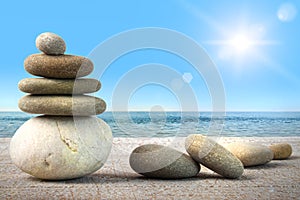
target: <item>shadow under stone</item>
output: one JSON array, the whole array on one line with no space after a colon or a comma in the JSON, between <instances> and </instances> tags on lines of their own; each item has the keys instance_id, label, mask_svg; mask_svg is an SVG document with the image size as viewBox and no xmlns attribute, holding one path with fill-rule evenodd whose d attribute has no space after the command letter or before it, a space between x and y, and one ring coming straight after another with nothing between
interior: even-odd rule
<instances>
[{"instance_id":1,"label":"shadow under stone","mask_svg":"<svg viewBox=\"0 0 300 200\"><path fill-rule=\"evenodd\" d=\"M201 172L203 173L199 173L198 176L201 179L215 179L230 181L239 181L252 180L256 178L248 175L243 175L240 177L235 179L227 178L215 173L211 173Z\"/></svg>"},{"instance_id":2,"label":"shadow under stone","mask_svg":"<svg viewBox=\"0 0 300 200\"><path fill-rule=\"evenodd\" d=\"M262 165L252 166L245 167L246 170L261 170L261 169L265 170L277 168L280 168L288 166L288 163L280 161L281 160L274 160L270 162Z\"/></svg>"},{"instance_id":3,"label":"shadow under stone","mask_svg":"<svg viewBox=\"0 0 300 200\"><path fill-rule=\"evenodd\" d=\"M292 160L296 160L300 159L300 156L292 156L287 159L279 160L276 161L281 161L288 160L286 161Z\"/></svg>"},{"instance_id":4,"label":"shadow under stone","mask_svg":"<svg viewBox=\"0 0 300 200\"><path fill-rule=\"evenodd\" d=\"M191 182L205 180L210 179L219 180L234 181L238 181L251 180L256 178L254 177L250 177L248 174L247 176L243 175L243 176L237 179L233 179L222 177L222 176L215 173L200 172L197 176L188 178L176 179L167 179L151 178L143 176L138 174L132 173L124 174L102 173L96 173L85 176L84 177L65 180L44 180L30 176L29 175L28 180L37 183L42 183L57 184L57 185L64 184L110 184L114 183L137 182L143 182L147 181L156 182Z\"/></svg>"}]
</instances>

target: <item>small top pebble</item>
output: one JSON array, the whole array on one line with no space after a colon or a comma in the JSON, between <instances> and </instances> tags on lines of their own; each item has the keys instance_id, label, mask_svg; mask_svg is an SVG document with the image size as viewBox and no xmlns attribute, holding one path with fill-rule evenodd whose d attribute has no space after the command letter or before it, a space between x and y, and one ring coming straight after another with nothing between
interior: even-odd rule
<instances>
[{"instance_id":1,"label":"small top pebble","mask_svg":"<svg viewBox=\"0 0 300 200\"><path fill-rule=\"evenodd\" d=\"M41 34L36 38L36 46L39 50L48 55L63 55L66 49L66 45L64 41L59 35L50 32L46 32Z\"/></svg>"}]
</instances>

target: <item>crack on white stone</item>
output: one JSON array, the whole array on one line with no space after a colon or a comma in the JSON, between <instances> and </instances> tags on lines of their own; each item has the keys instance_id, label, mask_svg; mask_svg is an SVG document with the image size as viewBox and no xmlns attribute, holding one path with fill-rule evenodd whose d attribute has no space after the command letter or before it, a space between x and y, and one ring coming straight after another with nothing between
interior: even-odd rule
<instances>
[{"instance_id":1,"label":"crack on white stone","mask_svg":"<svg viewBox=\"0 0 300 200\"><path fill-rule=\"evenodd\" d=\"M77 152L78 145L77 144L77 143L68 138L61 134L61 130L60 129L57 120L56 122L56 126L57 124L58 131L60 135L60 138L64 144L66 144L67 147L73 152Z\"/></svg>"},{"instance_id":2,"label":"crack on white stone","mask_svg":"<svg viewBox=\"0 0 300 200\"><path fill-rule=\"evenodd\" d=\"M44 163L48 168L50 166L50 162L48 160L49 157L51 157L52 153L47 154L49 155L44 159Z\"/></svg>"},{"instance_id":3,"label":"crack on white stone","mask_svg":"<svg viewBox=\"0 0 300 200\"><path fill-rule=\"evenodd\" d=\"M44 163L47 167L51 165L50 164L46 159L48 158L45 158Z\"/></svg>"}]
</instances>

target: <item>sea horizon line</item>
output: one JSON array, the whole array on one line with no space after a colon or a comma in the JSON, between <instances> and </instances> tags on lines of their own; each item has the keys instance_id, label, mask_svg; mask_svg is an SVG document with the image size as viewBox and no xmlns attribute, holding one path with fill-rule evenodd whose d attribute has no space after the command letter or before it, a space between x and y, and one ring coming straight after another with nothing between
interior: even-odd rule
<instances>
[{"instance_id":1,"label":"sea horizon line","mask_svg":"<svg viewBox=\"0 0 300 200\"><path fill-rule=\"evenodd\" d=\"M276 113L283 112L300 112L300 110L235 110L217 111L205 110L195 111L191 111L173 110L160 111L142 110L120 110L116 111L108 110L103 113L110 112L110 113L115 112L119 113L118 112L122 113L127 112L148 112L152 113L167 112L165 113L172 112L176 112L191 113L200 112L217 113L221 113L226 112L224 113L235 112L255 112L266 112L272 113L272 112ZM18 110L0 110L1 113L6 112L12 112L21 113L25 113L25 112ZM29 114L31 113L26 113Z\"/></svg>"}]
</instances>

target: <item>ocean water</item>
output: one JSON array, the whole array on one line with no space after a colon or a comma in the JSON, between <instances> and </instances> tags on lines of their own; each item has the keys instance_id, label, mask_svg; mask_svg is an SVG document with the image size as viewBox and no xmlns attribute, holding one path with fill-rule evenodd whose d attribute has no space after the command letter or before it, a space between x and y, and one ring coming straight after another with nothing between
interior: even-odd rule
<instances>
[{"instance_id":1,"label":"ocean water","mask_svg":"<svg viewBox=\"0 0 300 200\"><path fill-rule=\"evenodd\" d=\"M208 135L237 136L241 137L246 136L253 136L257 137L262 136L300 136L300 112L227 112L224 118L220 117L216 117L212 118L212 113L206 112L194 113L168 112L164 113L134 112L120 112L114 113L110 112L106 112L98 116L108 123L112 130L114 137L163 137L186 136L192 133L199 133ZM20 112L0 112L0 137L12 137L17 129L26 121L35 116Z\"/></svg>"}]
</instances>

